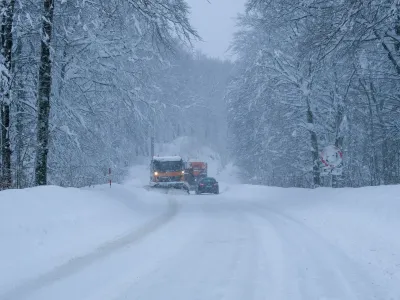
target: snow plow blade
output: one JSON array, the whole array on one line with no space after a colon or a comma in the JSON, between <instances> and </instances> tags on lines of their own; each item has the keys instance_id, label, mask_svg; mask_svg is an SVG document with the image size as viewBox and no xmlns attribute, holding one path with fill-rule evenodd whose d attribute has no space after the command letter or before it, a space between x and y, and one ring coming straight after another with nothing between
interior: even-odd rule
<instances>
[{"instance_id":1,"label":"snow plow blade","mask_svg":"<svg viewBox=\"0 0 400 300\"><path fill-rule=\"evenodd\" d=\"M185 182L150 182L149 189L171 190L180 190L184 191L189 194L189 185Z\"/></svg>"}]
</instances>

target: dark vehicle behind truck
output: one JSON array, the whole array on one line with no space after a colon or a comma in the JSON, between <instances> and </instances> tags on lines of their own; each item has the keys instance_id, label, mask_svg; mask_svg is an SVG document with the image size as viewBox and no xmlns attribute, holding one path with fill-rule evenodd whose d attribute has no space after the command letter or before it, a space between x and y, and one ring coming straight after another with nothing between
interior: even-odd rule
<instances>
[{"instance_id":1,"label":"dark vehicle behind truck","mask_svg":"<svg viewBox=\"0 0 400 300\"><path fill-rule=\"evenodd\" d=\"M219 194L219 185L215 178L211 177L206 177L202 179L197 183L196 192L196 194L208 193Z\"/></svg>"}]
</instances>

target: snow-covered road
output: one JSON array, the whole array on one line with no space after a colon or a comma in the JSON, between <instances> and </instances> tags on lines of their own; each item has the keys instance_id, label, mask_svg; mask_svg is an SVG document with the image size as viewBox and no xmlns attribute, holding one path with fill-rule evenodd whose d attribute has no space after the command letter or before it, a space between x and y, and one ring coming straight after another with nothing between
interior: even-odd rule
<instances>
[{"instance_id":1,"label":"snow-covered road","mask_svg":"<svg viewBox=\"0 0 400 300\"><path fill-rule=\"evenodd\" d=\"M350 237L362 233L353 231L358 228L346 225L350 236L345 232L337 232L348 241L344 244L328 230L347 223L347 219L332 221L332 205L313 202L300 204L296 201L266 201L266 193L256 193L250 188L245 192L240 188L241 193L233 188L219 195L189 195L170 194L165 196L166 205L155 201L151 206L161 206L150 210L143 207L142 215L148 215L135 224L132 230L121 236L113 238L89 251L71 258L58 266L14 284L12 288L0 293L0 299L8 300L23 299L35 300L52 299L80 299L91 300L144 299L148 300L167 299L181 300L196 299L202 300L299 299L316 299L321 300L346 299L399 299L400 289L396 288L400 276L399 237L394 237L386 226L381 227L381 241L389 242L394 254L390 261L377 267L377 262L383 260L378 253L369 257L354 255L353 249L374 244L373 240L367 245L365 239L357 240ZM389 277L384 270L393 264L397 266ZM120 200L129 207L129 200ZM293 195L302 196L296 190Z\"/></svg>"}]
</instances>

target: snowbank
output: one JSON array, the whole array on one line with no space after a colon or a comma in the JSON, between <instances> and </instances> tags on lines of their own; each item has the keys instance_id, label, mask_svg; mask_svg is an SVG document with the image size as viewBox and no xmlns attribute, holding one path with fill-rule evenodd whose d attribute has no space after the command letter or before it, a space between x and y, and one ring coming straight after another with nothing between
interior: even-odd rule
<instances>
[{"instance_id":1,"label":"snowbank","mask_svg":"<svg viewBox=\"0 0 400 300\"><path fill-rule=\"evenodd\" d=\"M154 193L128 186L114 185L111 189L107 186L99 186L95 188L85 189L64 188L52 186L34 188L22 190L12 190L0 192L0 235L1 239L0 256L0 293L14 283L44 272L75 257L92 251L105 242L127 234L139 225L165 211L167 203L165 195Z\"/></svg>"}]
</instances>

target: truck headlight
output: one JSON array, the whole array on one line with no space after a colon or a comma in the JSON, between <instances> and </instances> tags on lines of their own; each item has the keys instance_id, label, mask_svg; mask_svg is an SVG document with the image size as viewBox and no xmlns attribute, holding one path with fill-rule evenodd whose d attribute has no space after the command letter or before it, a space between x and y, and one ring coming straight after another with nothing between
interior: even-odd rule
<instances>
[{"instance_id":1,"label":"truck headlight","mask_svg":"<svg viewBox=\"0 0 400 300\"><path fill-rule=\"evenodd\" d=\"M184 172L186 171L182 171L182 174L186 173Z\"/></svg>"},{"instance_id":2,"label":"truck headlight","mask_svg":"<svg viewBox=\"0 0 400 300\"><path fill-rule=\"evenodd\" d=\"M157 176L158 176L158 172L154 172L154 175Z\"/></svg>"}]
</instances>

